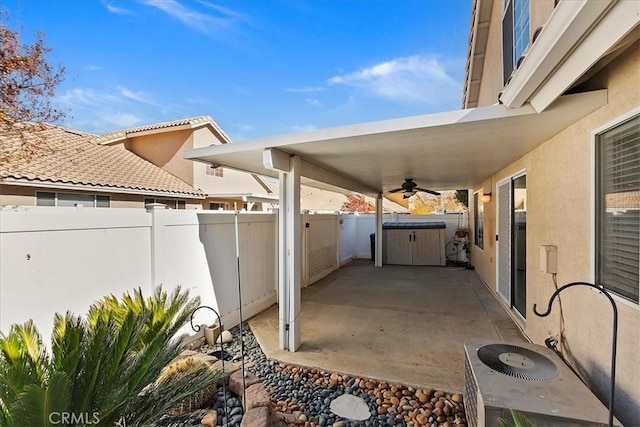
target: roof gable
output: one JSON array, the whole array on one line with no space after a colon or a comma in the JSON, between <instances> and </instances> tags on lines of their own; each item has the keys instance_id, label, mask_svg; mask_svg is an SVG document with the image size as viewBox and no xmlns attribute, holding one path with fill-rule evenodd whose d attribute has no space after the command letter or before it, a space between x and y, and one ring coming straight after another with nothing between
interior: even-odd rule
<instances>
[{"instance_id":1,"label":"roof gable","mask_svg":"<svg viewBox=\"0 0 640 427\"><path fill-rule=\"evenodd\" d=\"M231 139L226 134L213 120L210 116L199 116L197 117L187 118L124 129L111 132L97 137L95 142L104 145L109 145L129 138L154 134L171 132L188 129L195 129L203 127L208 127L219 139L222 144L231 143Z\"/></svg>"}]
</instances>

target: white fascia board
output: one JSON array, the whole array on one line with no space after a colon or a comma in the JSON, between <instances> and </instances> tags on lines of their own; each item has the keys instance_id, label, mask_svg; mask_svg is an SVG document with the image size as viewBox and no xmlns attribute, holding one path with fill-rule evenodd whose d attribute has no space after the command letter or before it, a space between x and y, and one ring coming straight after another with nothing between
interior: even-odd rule
<instances>
[{"instance_id":1,"label":"white fascia board","mask_svg":"<svg viewBox=\"0 0 640 427\"><path fill-rule=\"evenodd\" d=\"M263 164L265 168L276 171L288 173L290 166L290 155L283 152L279 150L272 148L268 148L263 151Z\"/></svg>"},{"instance_id":2,"label":"white fascia board","mask_svg":"<svg viewBox=\"0 0 640 427\"><path fill-rule=\"evenodd\" d=\"M116 194L131 194L145 196L154 196L193 199L205 199L204 195L200 196L183 193L158 191L139 189L134 189L115 187L106 187L87 184L63 183L57 182L37 181L9 178L4 178L0 183L10 185L44 188L48 189L93 191Z\"/></svg>"},{"instance_id":3,"label":"white fascia board","mask_svg":"<svg viewBox=\"0 0 640 427\"><path fill-rule=\"evenodd\" d=\"M501 102L509 108L515 108L520 107L527 103L530 99L572 52L585 36L599 20L602 14L606 12L616 0L601 0L597 1L563 1L559 2L536 41L530 46L522 63L515 73L500 98ZM581 75L587 69L575 70ZM558 97L563 93L564 89L557 94ZM628 2L637 4L635 0Z\"/></svg>"},{"instance_id":4,"label":"white fascia board","mask_svg":"<svg viewBox=\"0 0 640 427\"><path fill-rule=\"evenodd\" d=\"M561 65L530 100L531 105L538 111L543 111L562 94L613 47L640 24L640 3L636 0L619 1L614 6L572 53L570 57L565 61Z\"/></svg>"}]
</instances>

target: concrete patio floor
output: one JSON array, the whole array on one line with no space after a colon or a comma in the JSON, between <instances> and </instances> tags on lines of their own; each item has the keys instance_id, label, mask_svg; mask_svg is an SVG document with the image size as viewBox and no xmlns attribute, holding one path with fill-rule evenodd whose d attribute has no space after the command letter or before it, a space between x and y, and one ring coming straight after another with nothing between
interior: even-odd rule
<instances>
[{"instance_id":1,"label":"concrete patio floor","mask_svg":"<svg viewBox=\"0 0 640 427\"><path fill-rule=\"evenodd\" d=\"M467 338L478 337L520 342L525 340L518 327L473 271L440 267L421 267L387 266L376 268L370 263L359 261L340 269L302 291L301 330L301 347L295 352L278 350L278 307L273 306L249 320L250 326L267 357L283 362L321 369L342 374L453 392L463 392L464 351L463 344Z\"/></svg>"}]
</instances>

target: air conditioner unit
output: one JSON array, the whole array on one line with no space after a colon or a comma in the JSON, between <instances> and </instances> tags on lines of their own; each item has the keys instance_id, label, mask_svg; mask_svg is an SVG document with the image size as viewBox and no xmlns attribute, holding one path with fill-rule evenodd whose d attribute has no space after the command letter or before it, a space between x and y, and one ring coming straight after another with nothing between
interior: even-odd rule
<instances>
[{"instance_id":1,"label":"air conditioner unit","mask_svg":"<svg viewBox=\"0 0 640 427\"><path fill-rule=\"evenodd\" d=\"M551 350L542 346L526 343L509 343L475 339L470 339L465 342L465 408L468 425L472 427L489 427L498 426L498 418L503 417L510 420L509 410L513 409L528 417L537 427L600 426L608 426L608 410L591 392L562 360ZM618 421L614 419L614 425L623 426Z\"/></svg>"}]
</instances>

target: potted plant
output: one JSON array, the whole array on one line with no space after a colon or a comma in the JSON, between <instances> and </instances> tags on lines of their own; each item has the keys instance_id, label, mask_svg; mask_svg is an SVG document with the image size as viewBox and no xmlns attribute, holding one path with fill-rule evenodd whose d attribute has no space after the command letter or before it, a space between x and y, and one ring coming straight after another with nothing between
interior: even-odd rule
<instances>
[{"instance_id":1,"label":"potted plant","mask_svg":"<svg viewBox=\"0 0 640 427\"><path fill-rule=\"evenodd\" d=\"M465 227L458 227L456 232L455 233L458 238L465 238L468 234L468 229Z\"/></svg>"}]
</instances>

